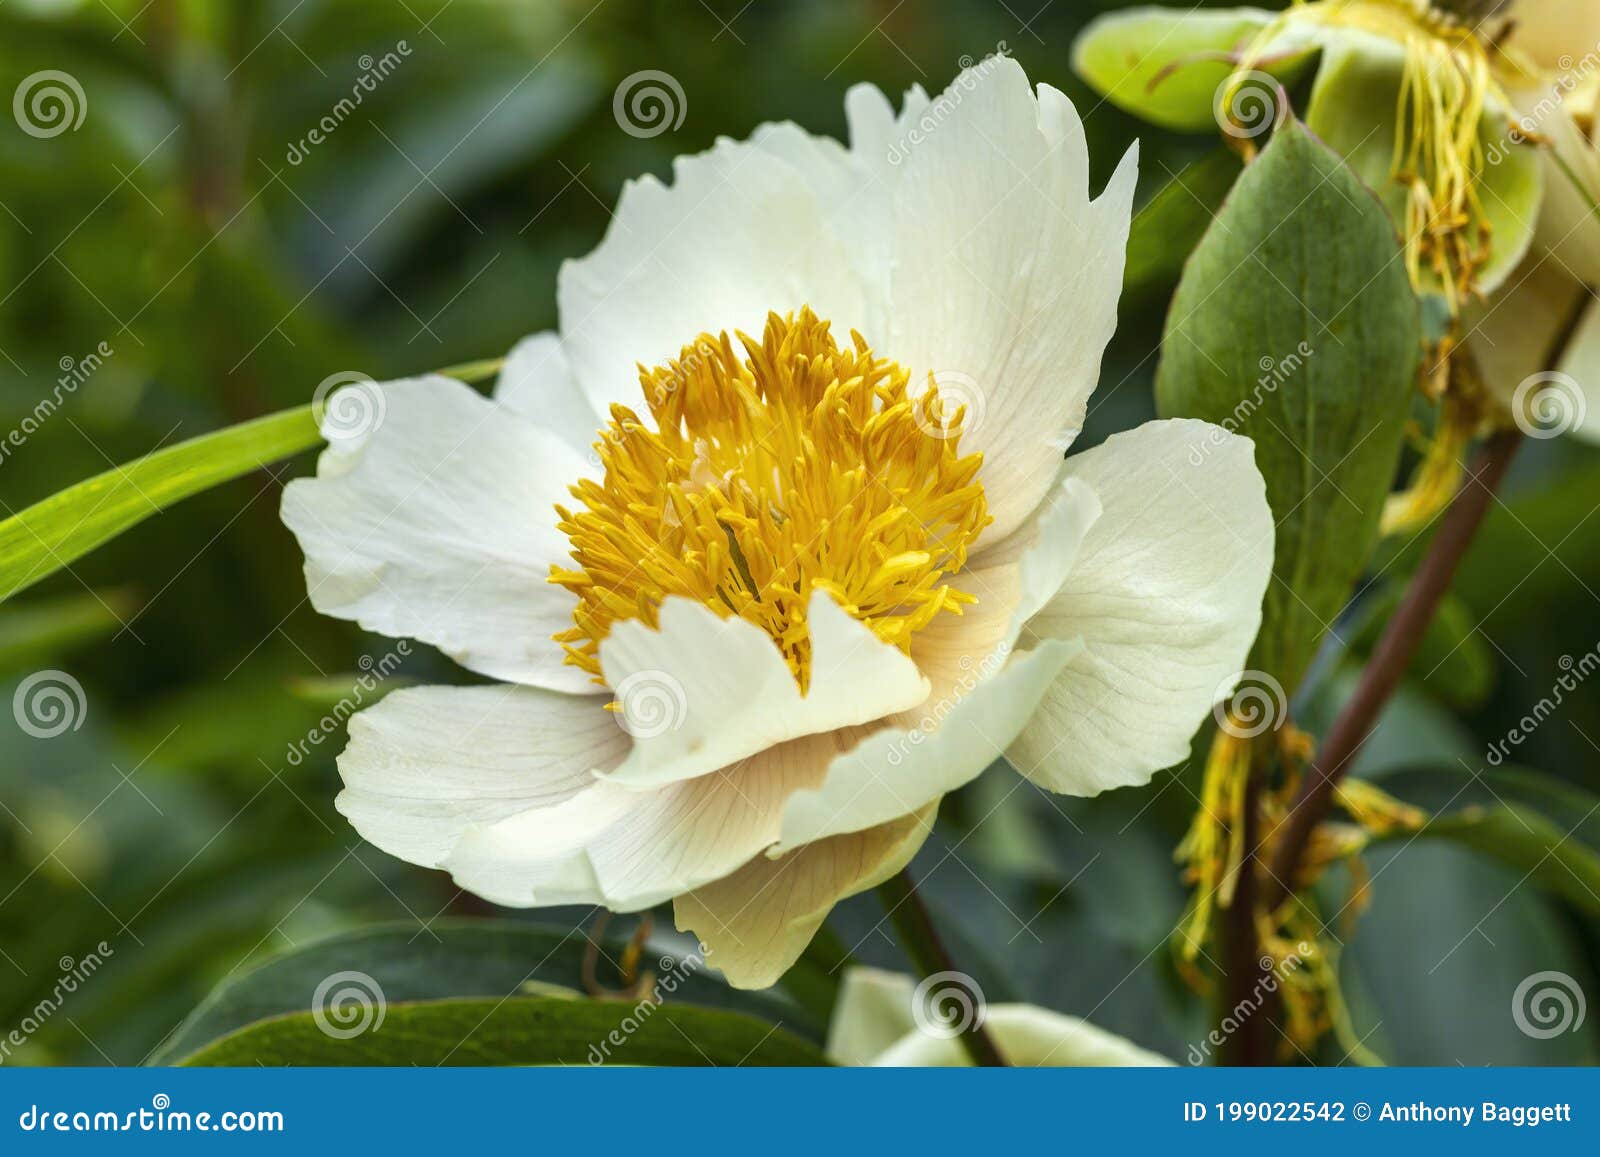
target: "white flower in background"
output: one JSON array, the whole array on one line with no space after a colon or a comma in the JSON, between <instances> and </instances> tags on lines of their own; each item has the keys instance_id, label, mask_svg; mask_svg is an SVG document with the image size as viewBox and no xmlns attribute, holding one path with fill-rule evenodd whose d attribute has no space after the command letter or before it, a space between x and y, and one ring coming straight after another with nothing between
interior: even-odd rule
<instances>
[{"instance_id":1,"label":"white flower in background","mask_svg":"<svg viewBox=\"0 0 1600 1157\"><path fill-rule=\"evenodd\" d=\"M918 1015L916 982L908 976L867 968L853 968L844 975L829 1030L826 1049L829 1059L840 1065L891 1067L958 1067L972 1064L960 1039L941 1031L929 1031L925 1018ZM1023 1067L1171 1067L1171 1060L1077 1018L1028 1004L995 1004L986 1008L983 1027L1008 1065Z\"/></svg>"},{"instance_id":2,"label":"white flower in background","mask_svg":"<svg viewBox=\"0 0 1600 1157\"><path fill-rule=\"evenodd\" d=\"M1154 422L1066 460L1114 327L1137 163L1131 151L1099 198L1091 201L1084 129L1070 100L998 57L964 73L937 102L913 89L900 115L870 86L849 92L850 149L782 123L677 162L671 186L648 177L627 185L604 243L560 272L561 332L530 337L512 352L492 401L445 377L390 382L382 426L325 450L315 478L288 487L282 515L301 542L312 603L376 632L425 640L498 685L402 689L353 719L338 806L366 838L400 858L448 870L461 887L508 907L592 903L627 912L675 899L678 927L695 930L735 985L770 985L797 957L834 903L898 872L923 843L940 800L1008 751L1022 773L1050 790L1085 795L1138 783L1181 759L1226 676L1245 666L1271 564L1274 530L1250 443L1194 421ZM982 407L943 404L924 384L950 379L982 393ZM1221 438L1199 467L1191 447Z\"/></svg>"},{"instance_id":3,"label":"white flower in background","mask_svg":"<svg viewBox=\"0 0 1600 1157\"><path fill-rule=\"evenodd\" d=\"M1600 443L1600 310L1595 307L1592 291L1600 285L1600 2L1589 0L1519 0L1512 9L1515 19L1509 46L1541 70L1515 93L1524 133L1541 144L1545 165L1544 190L1532 254L1500 293L1468 316L1469 335L1490 386L1526 429L1539 425ZM1574 317L1579 317L1577 331L1560 365L1547 365L1551 348Z\"/></svg>"}]
</instances>

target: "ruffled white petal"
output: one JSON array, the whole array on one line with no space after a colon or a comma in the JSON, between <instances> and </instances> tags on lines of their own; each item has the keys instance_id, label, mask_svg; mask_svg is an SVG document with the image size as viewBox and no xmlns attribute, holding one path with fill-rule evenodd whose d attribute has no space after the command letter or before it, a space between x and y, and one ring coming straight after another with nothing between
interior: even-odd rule
<instances>
[{"instance_id":1,"label":"ruffled white petal","mask_svg":"<svg viewBox=\"0 0 1600 1157\"><path fill-rule=\"evenodd\" d=\"M963 616L942 616L913 639L913 658L932 681L932 695L916 710L904 712L832 763L821 786L798 792L785 809L781 847L788 849L841 833L854 832L910 814L970 781L1003 755L1048 687L1079 647L1077 640L1050 640L1037 650L1018 654L1014 647L1027 619L1056 593L1101 511L1092 487L1078 480L1065 480L1025 528L981 558L982 565L962 574L960 585L980 598Z\"/></svg>"},{"instance_id":2,"label":"ruffled white petal","mask_svg":"<svg viewBox=\"0 0 1600 1157\"><path fill-rule=\"evenodd\" d=\"M964 72L919 118L929 126L902 164L893 211L895 231L887 352L916 375L932 374L948 404L967 402L962 449L986 452L982 475L994 523L988 534L1002 539L1021 524L1052 486L1063 450L1081 429L1088 398L1098 382L1102 354L1115 328L1137 168L1136 149L1130 150L1099 199L1090 200L1088 155L1078 115L1066 95L1042 85L1036 97L1019 65L998 56Z\"/></svg>"},{"instance_id":3,"label":"ruffled white petal","mask_svg":"<svg viewBox=\"0 0 1600 1157\"><path fill-rule=\"evenodd\" d=\"M918 1027L915 1014L916 982L909 976L858 967L845 974L825 1048L835 1063L854 1066L904 1067L960 1067L971 1063L958 1039L927 1033ZM1020 1067L1167 1067L1174 1062L1078 1018L1027 1004L1003 1004L986 1007L984 1028L1009 1065Z\"/></svg>"},{"instance_id":4,"label":"ruffled white petal","mask_svg":"<svg viewBox=\"0 0 1600 1157\"><path fill-rule=\"evenodd\" d=\"M594 771L612 766L625 754L629 741L604 708L604 697L580 697L509 685L478 687L423 687L398 690L350 720L348 745L337 761L345 785L335 804L364 838L388 853L426 867L440 867L465 830L476 825L491 824L533 808L548 807L570 799L594 784Z\"/></svg>"},{"instance_id":5,"label":"ruffled white petal","mask_svg":"<svg viewBox=\"0 0 1600 1157\"><path fill-rule=\"evenodd\" d=\"M605 421L590 404L568 367L559 336L551 331L523 338L509 353L497 381L494 398L502 406L559 435L580 454L588 459Z\"/></svg>"},{"instance_id":6,"label":"ruffled white petal","mask_svg":"<svg viewBox=\"0 0 1600 1157\"><path fill-rule=\"evenodd\" d=\"M555 507L585 466L568 444L450 378L430 377L387 383L380 422L364 439L343 440L320 461L318 477L290 482L282 501L282 518L302 545L309 600L323 614L357 621L368 630L394 637L413 637L435 645L462 665L495 678L573 692L592 691L585 674L563 663L564 653L551 637L570 626L574 599L548 580L550 566L567 558L567 541L556 529Z\"/></svg>"},{"instance_id":7,"label":"ruffled white petal","mask_svg":"<svg viewBox=\"0 0 1600 1157\"><path fill-rule=\"evenodd\" d=\"M765 631L737 616L723 619L702 603L671 597L662 606L656 631L635 620L615 624L600 648L602 668L636 744L629 756L607 779L634 789L646 789L716 771L789 739L872 722L923 703L930 687L912 660L841 609L828 594L818 591L809 602L808 623L813 650L810 688L805 696L776 645Z\"/></svg>"},{"instance_id":8,"label":"ruffled white petal","mask_svg":"<svg viewBox=\"0 0 1600 1157\"><path fill-rule=\"evenodd\" d=\"M942 615L913 637L911 654L917 665L931 681L933 700L956 699L977 680L995 672L1015 645L1026 622L1055 595L1087 533L1101 513L1100 501L1088 485L1077 479L1065 479L1020 531L980 552L956 584L978 600L959 616Z\"/></svg>"},{"instance_id":9,"label":"ruffled white petal","mask_svg":"<svg viewBox=\"0 0 1600 1157\"><path fill-rule=\"evenodd\" d=\"M837 902L879 885L906 866L927 839L937 811L937 801L919 813L863 831L821 840L774 859L760 855L730 876L676 898L675 921L680 930L693 931L708 950L707 958L737 988L765 988L777 982L798 959Z\"/></svg>"},{"instance_id":10,"label":"ruffled white petal","mask_svg":"<svg viewBox=\"0 0 1600 1157\"><path fill-rule=\"evenodd\" d=\"M812 736L775 747L730 768L649 791L628 790L602 778L565 800L466 831L444 863L460 887L510 908L567 904L602 904L617 912L647 908L729 875L777 842L783 803L797 790L818 783L829 759L859 737L849 732Z\"/></svg>"},{"instance_id":11,"label":"ruffled white petal","mask_svg":"<svg viewBox=\"0 0 1600 1157\"><path fill-rule=\"evenodd\" d=\"M1047 692L1036 715L1009 754L1020 772L1051 790L1080 796L1147 782L1154 772L1185 759L1191 737L1217 701L1229 694L1255 640L1274 553L1274 525L1251 442L1204 422L1179 420L1149 423L1068 460L1068 474L1090 485L1104 506L1055 596L1027 625L1030 635L1082 641L1083 650Z\"/></svg>"},{"instance_id":12,"label":"ruffled white petal","mask_svg":"<svg viewBox=\"0 0 1600 1157\"><path fill-rule=\"evenodd\" d=\"M1554 108L1543 120L1535 119L1539 132L1548 137L1550 146L1546 151L1545 193L1535 236L1536 244L1551 256L1575 280L1591 286L1600 284L1600 217L1595 208L1600 199L1600 149L1569 112L1560 89L1542 98Z\"/></svg>"},{"instance_id":13,"label":"ruffled white petal","mask_svg":"<svg viewBox=\"0 0 1600 1157\"><path fill-rule=\"evenodd\" d=\"M1077 641L1048 640L1035 650L1011 656L995 674L975 670L970 691L927 704L919 722L878 731L832 762L821 786L796 792L783 811L780 848L787 850L833 835L861 830L913 813L931 801L971 781L1005 753L1062 669L1082 647Z\"/></svg>"},{"instance_id":14,"label":"ruffled white petal","mask_svg":"<svg viewBox=\"0 0 1600 1157\"><path fill-rule=\"evenodd\" d=\"M790 312L808 304L839 327L840 336L867 323L867 303L844 243L826 224L827 211L806 177L771 147L721 140L710 152L677 159L670 188L649 175L625 186L606 237L593 254L562 266L558 286L562 338L568 361L596 411L605 414L614 401L637 406L642 401L637 365L655 366L675 356L700 333L741 330L758 335L769 311Z\"/></svg>"}]
</instances>

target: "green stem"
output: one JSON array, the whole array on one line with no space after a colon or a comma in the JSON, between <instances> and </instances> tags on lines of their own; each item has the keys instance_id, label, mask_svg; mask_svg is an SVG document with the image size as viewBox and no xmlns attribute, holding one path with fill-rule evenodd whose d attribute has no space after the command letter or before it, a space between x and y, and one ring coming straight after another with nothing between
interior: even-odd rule
<instances>
[{"instance_id":1,"label":"green stem","mask_svg":"<svg viewBox=\"0 0 1600 1157\"><path fill-rule=\"evenodd\" d=\"M938 935L930 914L917 892L909 871L902 871L878 887L878 891L903 948L922 978L958 971ZM1006 1062L984 1027L981 1016L973 1016L958 1039L974 1064L983 1067L1006 1067ZM980 992L978 1008L982 1008Z\"/></svg>"}]
</instances>

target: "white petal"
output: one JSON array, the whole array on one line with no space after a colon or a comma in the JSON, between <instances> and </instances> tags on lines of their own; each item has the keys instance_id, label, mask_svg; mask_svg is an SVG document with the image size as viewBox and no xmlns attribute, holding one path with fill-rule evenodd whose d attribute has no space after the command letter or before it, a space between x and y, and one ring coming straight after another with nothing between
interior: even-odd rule
<instances>
[{"instance_id":1,"label":"white petal","mask_svg":"<svg viewBox=\"0 0 1600 1157\"><path fill-rule=\"evenodd\" d=\"M1600 445L1600 303L1591 300L1560 369L1577 388L1580 396L1572 397L1563 386L1548 397L1554 408L1553 416L1559 420L1571 417L1570 432L1583 441Z\"/></svg>"},{"instance_id":2,"label":"white petal","mask_svg":"<svg viewBox=\"0 0 1600 1157\"><path fill-rule=\"evenodd\" d=\"M701 603L673 597L663 603L656 631L635 620L615 624L600 648L601 665L636 741L630 757L607 778L631 788L648 788L713 772L789 739L871 722L923 703L930 687L912 660L846 613L828 594L814 592L807 613L814 655L810 688L804 696L777 646L765 631L739 617L721 618Z\"/></svg>"},{"instance_id":3,"label":"white petal","mask_svg":"<svg viewBox=\"0 0 1600 1157\"><path fill-rule=\"evenodd\" d=\"M1006 752L1050 686L1081 645L1075 641L1048 640L1036 650L1012 656L996 674L980 668L971 673L972 686L924 707L920 726L909 725L877 731L830 764L825 781L817 788L797 791L784 808L780 848L785 851L828 836L865 829L909 814L972 780Z\"/></svg>"},{"instance_id":4,"label":"white petal","mask_svg":"<svg viewBox=\"0 0 1600 1157\"><path fill-rule=\"evenodd\" d=\"M604 708L604 697L579 697L508 685L477 687L423 687L398 690L350 720L348 745L337 762L345 786L335 804L362 836L386 852L425 867L440 867L465 829L566 800L592 785L595 770L612 766L624 755L629 741Z\"/></svg>"},{"instance_id":5,"label":"white petal","mask_svg":"<svg viewBox=\"0 0 1600 1157\"><path fill-rule=\"evenodd\" d=\"M1018 532L978 553L956 584L979 600L958 616L942 614L913 638L911 656L931 682L933 699L957 698L975 677L992 674L1017 641L1025 623L1054 596L1068 572L1086 534L1102 511L1093 490L1080 480L1067 478Z\"/></svg>"},{"instance_id":6,"label":"white petal","mask_svg":"<svg viewBox=\"0 0 1600 1157\"><path fill-rule=\"evenodd\" d=\"M1243 667L1257 631L1274 552L1274 525L1251 442L1203 422L1182 420L1149 423L1067 461L1068 473L1092 486L1104 507L1054 599L1028 625L1028 631L1048 638L1081 640L1085 648L1043 698L1041 708L1010 754L1019 771L1050 790L1080 795L1147 782L1153 773L1185 758L1191 736Z\"/></svg>"},{"instance_id":7,"label":"white petal","mask_svg":"<svg viewBox=\"0 0 1600 1157\"><path fill-rule=\"evenodd\" d=\"M908 153L896 192L894 260L887 353L918 376L932 373L948 403L968 402L962 449L987 453L982 475L994 523L988 533L998 540L1019 526L1052 486L1063 451L1081 427L1088 398L1098 381L1102 354L1115 328L1137 167L1136 150L1130 150L1100 199L1090 202L1088 156L1078 115L1065 95L1043 85L1036 99L1020 66L997 56L962 74L920 118L928 128Z\"/></svg>"},{"instance_id":8,"label":"white petal","mask_svg":"<svg viewBox=\"0 0 1600 1157\"><path fill-rule=\"evenodd\" d=\"M352 620L381 635L413 637L431 643L473 671L497 678L577 693L594 689L582 671L564 664L564 652L551 636L571 626L574 597L548 581L550 565L567 559L567 541L557 530L554 509L585 464L567 444L452 379L431 377L387 383L381 421L359 445L322 458L317 478L295 480L285 489L281 516L303 547L309 599L324 614Z\"/></svg>"},{"instance_id":9,"label":"white petal","mask_svg":"<svg viewBox=\"0 0 1600 1157\"><path fill-rule=\"evenodd\" d=\"M931 829L937 809L937 801L917 814L863 831L814 842L776 859L760 855L730 876L678 897L674 905L678 930L692 930L707 949L707 958L737 988L765 988L777 982L798 959L837 902L879 885L906 866L921 847Z\"/></svg>"},{"instance_id":10,"label":"white petal","mask_svg":"<svg viewBox=\"0 0 1600 1157\"><path fill-rule=\"evenodd\" d=\"M852 154L878 176L892 178L913 147L913 135L922 130L921 121L928 109L929 99L920 85L913 85L905 94L901 111L897 114L887 96L871 84L856 84L847 91L845 103Z\"/></svg>"},{"instance_id":11,"label":"white petal","mask_svg":"<svg viewBox=\"0 0 1600 1157\"><path fill-rule=\"evenodd\" d=\"M1464 311L1466 336L1488 387L1509 408L1518 386L1531 375L1540 371L1562 329L1585 290L1556 259L1546 254L1536 254L1525 261L1487 303L1475 305Z\"/></svg>"},{"instance_id":12,"label":"white petal","mask_svg":"<svg viewBox=\"0 0 1600 1157\"><path fill-rule=\"evenodd\" d=\"M1532 57L1535 63L1548 70L1566 70L1585 67L1585 60L1600 44L1600 6L1589 0L1516 0L1510 45Z\"/></svg>"},{"instance_id":13,"label":"white petal","mask_svg":"<svg viewBox=\"0 0 1600 1157\"><path fill-rule=\"evenodd\" d=\"M840 338L866 324L866 302L844 245L826 226L826 210L803 175L771 149L723 140L707 153L678 159L671 188L648 176L625 186L605 239L592 255L563 265L557 285L563 343L570 365L597 412L607 413L612 402L639 404L638 364L657 365L675 356L701 333L740 330L759 335L769 311L788 312L807 305L836 324Z\"/></svg>"},{"instance_id":14,"label":"white petal","mask_svg":"<svg viewBox=\"0 0 1600 1157\"><path fill-rule=\"evenodd\" d=\"M559 337L553 331L526 337L511 350L497 380L494 397L504 407L559 435L584 457L588 458L605 422L589 403L568 367Z\"/></svg>"},{"instance_id":15,"label":"white petal","mask_svg":"<svg viewBox=\"0 0 1600 1157\"><path fill-rule=\"evenodd\" d=\"M1595 207L1600 198L1600 153L1591 137L1575 122L1559 90L1543 99L1554 103L1553 112L1541 119L1533 118L1539 132L1549 138L1550 147L1546 149L1545 195L1536 232L1536 245L1552 255L1575 280L1591 285L1600 284L1600 218Z\"/></svg>"},{"instance_id":16,"label":"white petal","mask_svg":"<svg viewBox=\"0 0 1600 1157\"><path fill-rule=\"evenodd\" d=\"M1099 502L1088 485L1067 479L1024 529L980 558L980 566L962 574L960 585L978 595L980 602L961 616L942 616L913 639L913 658L932 681L932 694L924 704L893 719L894 727L877 731L833 762L821 787L798 792L785 810L782 847L787 849L840 833L857 831L911 813L970 781L1003 755L1050 684L1080 646L1076 640L1052 641L1032 653L1014 654L1014 646L1026 620L1056 593L1100 511Z\"/></svg>"},{"instance_id":17,"label":"white petal","mask_svg":"<svg viewBox=\"0 0 1600 1157\"><path fill-rule=\"evenodd\" d=\"M647 908L729 875L777 842L782 805L796 789L817 784L829 759L856 737L829 733L783 744L733 767L650 791L630 790L601 779L565 801L466 831L445 864L460 886L494 902L514 908L569 903L600 904L619 912Z\"/></svg>"},{"instance_id":18,"label":"white petal","mask_svg":"<svg viewBox=\"0 0 1600 1157\"><path fill-rule=\"evenodd\" d=\"M826 1050L831 1060L844 1065L891 1067L958 1067L970 1064L960 1040L919 1030L914 1011L916 985L914 978L873 969L855 968L846 973L835 1008ZM1009 1065L1020 1067L1167 1067L1174 1062L1082 1020L1028 1004L1003 1004L986 1007L984 1028Z\"/></svg>"}]
</instances>

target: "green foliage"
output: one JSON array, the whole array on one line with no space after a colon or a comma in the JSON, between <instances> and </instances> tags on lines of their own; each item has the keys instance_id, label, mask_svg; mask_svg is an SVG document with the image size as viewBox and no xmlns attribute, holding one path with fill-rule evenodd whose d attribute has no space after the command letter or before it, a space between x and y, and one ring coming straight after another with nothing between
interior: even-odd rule
<instances>
[{"instance_id":1,"label":"green foliage","mask_svg":"<svg viewBox=\"0 0 1600 1157\"><path fill-rule=\"evenodd\" d=\"M311 1013L292 1014L257 1023L214 1042L181 1061L190 1066L304 1065L321 1066L427 1065L436 1066L620 1064L694 1067L814 1066L826 1063L820 1050L767 1023L745 1015L672 1004L651 1005L552 998L515 998L498 1000L447 1000L390 1005L369 1031L345 1038L330 1035Z\"/></svg>"},{"instance_id":2,"label":"green foliage","mask_svg":"<svg viewBox=\"0 0 1600 1157\"><path fill-rule=\"evenodd\" d=\"M321 441L310 405L195 438L110 470L68 488L0 523L0 600L11 597L176 502L310 448Z\"/></svg>"},{"instance_id":3,"label":"green foliage","mask_svg":"<svg viewBox=\"0 0 1600 1157\"><path fill-rule=\"evenodd\" d=\"M1451 841L1502 863L1529 881L1591 914L1600 914L1600 795L1525 768L1476 766L1463 763L1398 770L1384 777L1383 787L1407 800L1437 809L1438 813L1422 832L1422 837Z\"/></svg>"},{"instance_id":4,"label":"green foliage","mask_svg":"<svg viewBox=\"0 0 1600 1157\"><path fill-rule=\"evenodd\" d=\"M1293 121L1284 125L1245 173L1185 270L1170 312L1157 381L1158 404L1165 415L1200 417L1252 438L1278 526L1274 578L1266 596L1265 619L1252 665L1269 672L1289 688L1296 686L1325 632L1344 606L1376 543L1382 506L1394 478L1421 351L1420 312L1398 257L1399 243L1381 206L1338 158Z\"/></svg>"},{"instance_id":5,"label":"green foliage","mask_svg":"<svg viewBox=\"0 0 1600 1157\"><path fill-rule=\"evenodd\" d=\"M154 1064L173 1063L255 1022L311 1010L319 985L339 973L360 974L368 996L401 1003L472 997L505 998L562 991L575 998L582 994L585 954L591 950L589 937L575 928L494 920L443 919L422 930L415 925L382 925L336 935L277 957L218 986L150 1060ZM700 954L657 942L647 945L641 968L654 975L661 1000L746 1011L813 1041L820 1041L825 1024L816 1022L777 993L740 993L715 980ZM596 940L597 976L604 984L622 986L613 966L626 947L626 936L613 934Z\"/></svg>"}]
</instances>

